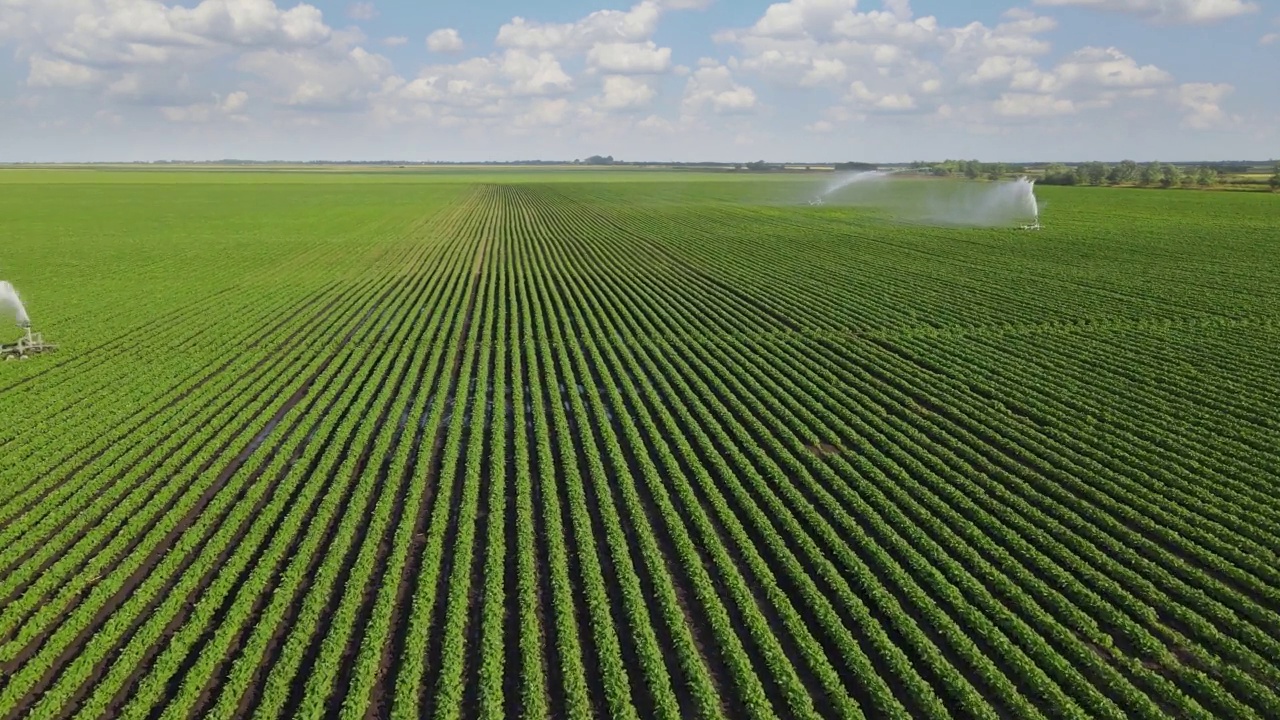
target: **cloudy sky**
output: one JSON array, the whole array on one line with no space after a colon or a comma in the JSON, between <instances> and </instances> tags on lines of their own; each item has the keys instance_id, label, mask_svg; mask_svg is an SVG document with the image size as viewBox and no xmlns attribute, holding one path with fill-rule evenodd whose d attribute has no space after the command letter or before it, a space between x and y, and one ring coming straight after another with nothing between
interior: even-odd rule
<instances>
[{"instance_id":1,"label":"cloudy sky","mask_svg":"<svg viewBox=\"0 0 1280 720\"><path fill-rule=\"evenodd\" d=\"M227 158L477 160L585 157L596 153L637 160L903 161L965 156L987 160L1186 159L1265 158L1280 154L1280 0L791 0L771 4L754 0L465 0L454 2L407 0L0 0L0 162Z\"/></svg>"}]
</instances>

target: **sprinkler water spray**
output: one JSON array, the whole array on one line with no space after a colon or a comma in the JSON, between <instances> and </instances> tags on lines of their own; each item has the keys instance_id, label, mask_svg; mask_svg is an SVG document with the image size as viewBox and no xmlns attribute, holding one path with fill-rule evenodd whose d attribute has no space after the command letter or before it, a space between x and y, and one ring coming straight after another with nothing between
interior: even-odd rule
<instances>
[{"instance_id":1,"label":"sprinkler water spray","mask_svg":"<svg viewBox=\"0 0 1280 720\"><path fill-rule=\"evenodd\" d=\"M1025 185L1023 202L1024 206L1030 210L1033 219L1031 223L1022 225L1020 229L1027 230L1040 230L1041 226L1039 218L1039 206L1036 198L1034 194L1034 180L1029 179L1025 176L1019 176L1017 183L1021 189Z\"/></svg>"},{"instance_id":2,"label":"sprinkler water spray","mask_svg":"<svg viewBox=\"0 0 1280 720\"><path fill-rule=\"evenodd\" d=\"M836 192L851 185L885 178L889 176L890 172L875 170L846 173L842 173L836 176L815 196L806 203L811 206L825 205L826 198Z\"/></svg>"},{"instance_id":3,"label":"sprinkler water spray","mask_svg":"<svg viewBox=\"0 0 1280 720\"><path fill-rule=\"evenodd\" d=\"M1024 175L1015 179L992 182L938 181L910 181L908 172L899 170L841 173L829 179L815 195L803 202L811 207L829 204L865 206L887 213L900 222L957 227L1006 227L1032 231L1041 229L1040 208L1034 189L1035 181Z\"/></svg>"}]
</instances>

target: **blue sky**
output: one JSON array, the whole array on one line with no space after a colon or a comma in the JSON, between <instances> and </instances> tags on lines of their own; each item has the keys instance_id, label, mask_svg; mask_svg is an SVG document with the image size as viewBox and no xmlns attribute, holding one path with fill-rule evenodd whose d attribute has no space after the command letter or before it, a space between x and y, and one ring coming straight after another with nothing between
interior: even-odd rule
<instances>
[{"instance_id":1,"label":"blue sky","mask_svg":"<svg viewBox=\"0 0 1280 720\"><path fill-rule=\"evenodd\" d=\"M595 153L645 160L898 161L960 157L994 160L1194 160L1280 156L1280 79L1264 69L1280 67L1280 2L1273 0L790 0L775 3L734 0L558 0L538 4L497 0L450 3L325 0L0 0L0 162L181 159L487 160L584 157Z\"/></svg>"}]
</instances>

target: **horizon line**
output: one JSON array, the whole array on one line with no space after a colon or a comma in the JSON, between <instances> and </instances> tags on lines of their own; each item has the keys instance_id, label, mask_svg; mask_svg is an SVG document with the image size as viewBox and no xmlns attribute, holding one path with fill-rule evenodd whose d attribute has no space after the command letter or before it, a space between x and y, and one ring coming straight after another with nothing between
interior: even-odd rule
<instances>
[{"instance_id":1,"label":"horizon line","mask_svg":"<svg viewBox=\"0 0 1280 720\"><path fill-rule=\"evenodd\" d=\"M1127 160L1141 164L1156 162L1167 164L1273 164L1277 162L1275 158L1174 160L1139 160L1128 158L1117 160L984 160L969 158L948 158L941 160L920 160L881 162L865 161L781 161L649 160L616 160L606 163L592 163L581 160L552 160L536 159L514 160L389 160L385 159L331 160L327 159L295 160L278 159L264 160L226 158L215 160L172 159L120 160L0 161L0 167L43 166L126 165L398 165L405 166L446 165L557 165L605 168L612 166L662 165L679 166L745 166L760 162L773 167L830 167L847 164L875 166L909 166L919 163L934 165L950 162L963 162L976 161L982 164L1031 165L1035 166L1056 164L1075 165L1094 162L1119 163Z\"/></svg>"}]
</instances>

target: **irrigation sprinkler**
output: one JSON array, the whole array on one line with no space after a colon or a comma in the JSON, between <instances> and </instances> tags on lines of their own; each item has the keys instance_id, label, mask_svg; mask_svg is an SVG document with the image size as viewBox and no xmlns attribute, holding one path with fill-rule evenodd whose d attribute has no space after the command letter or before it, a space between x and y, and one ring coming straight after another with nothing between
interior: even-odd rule
<instances>
[{"instance_id":1,"label":"irrigation sprinkler","mask_svg":"<svg viewBox=\"0 0 1280 720\"><path fill-rule=\"evenodd\" d=\"M17 325L25 330L24 336L18 339L15 343L0 345L0 356L5 360L25 360L34 355L57 350L57 345L45 342L41 333L33 333L29 322L21 322Z\"/></svg>"},{"instance_id":2,"label":"irrigation sprinkler","mask_svg":"<svg viewBox=\"0 0 1280 720\"><path fill-rule=\"evenodd\" d=\"M822 197L819 196L809 200L807 204L811 206L817 206L824 205L825 203Z\"/></svg>"}]
</instances>

